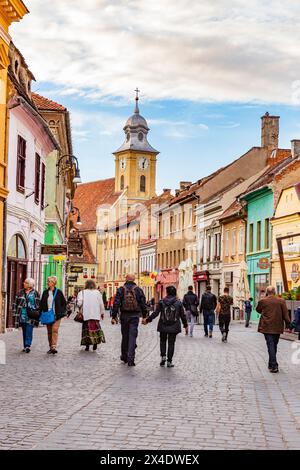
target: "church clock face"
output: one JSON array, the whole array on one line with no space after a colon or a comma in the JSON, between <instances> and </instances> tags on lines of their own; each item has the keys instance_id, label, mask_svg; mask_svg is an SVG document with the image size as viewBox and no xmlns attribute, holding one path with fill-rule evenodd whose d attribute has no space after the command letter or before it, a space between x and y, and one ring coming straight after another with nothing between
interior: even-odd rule
<instances>
[{"instance_id":1,"label":"church clock face","mask_svg":"<svg viewBox=\"0 0 300 470\"><path fill-rule=\"evenodd\" d=\"M138 161L138 165L140 170L147 170L149 166L149 160L145 157L140 157Z\"/></svg>"},{"instance_id":2,"label":"church clock face","mask_svg":"<svg viewBox=\"0 0 300 470\"><path fill-rule=\"evenodd\" d=\"M126 168L126 160L125 158L121 158L120 161L120 168L121 170L125 170Z\"/></svg>"}]
</instances>

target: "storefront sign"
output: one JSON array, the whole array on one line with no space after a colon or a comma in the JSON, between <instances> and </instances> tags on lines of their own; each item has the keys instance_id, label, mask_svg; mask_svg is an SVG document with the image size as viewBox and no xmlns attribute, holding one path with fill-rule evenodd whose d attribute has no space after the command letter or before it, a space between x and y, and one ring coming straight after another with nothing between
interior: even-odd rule
<instances>
[{"instance_id":1,"label":"storefront sign","mask_svg":"<svg viewBox=\"0 0 300 470\"><path fill-rule=\"evenodd\" d=\"M44 255L54 255L67 254L67 246L65 245L41 245L41 254Z\"/></svg>"},{"instance_id":2,"label":"storefront sign","mask_svg":"<svg viewBox=\"0 0 300 470\"><path fill-rule=\"evenodd\" d=\"M261 269L269 269L270 267L270 262L268 258L262 258L258 260L257 266Z\"/></svg>"},{"instance_id":3,"label":"storefront sign","mask_svg":"<svg viewBox=\"0 0 300 470\"><path fill-rule=\"evenodd\" d=\"M79 273L79 274L83 273L83 266L71 266L70 268L70 272L73 273Z\"/></svg>"},{"instance_id":4,"label":"storefront sign","mask_svg":"<svg viewBox=\"0 0 300 470\"><path fill-rule=\"evenodd\" d=\"M291 278L294 283L298 282L299 278L299 265L297 263L293 263L292 268L291 274Z\"/></svg>"},{"instance_id":5,"label":"storefront sign","mask_svg":"<svg viewBox=\"0 0 300 470\"><path fill-rule=\"evenodd\" d=\"M78 276L74 275L70 276L69 274L68 279L68 281L71 282L77 282L78 278Z\"/></svg>"},{"instance_id":6,"label":"storefront sign","mask_svg":"<svg viewBox=\"0 0 300 470\"><path fill-rule=\"evenodd\" d=\"M209 277L209 273L206 271L202 271L194 273L193 278L194 282L201 281L208 281Z\"/></svg>"}]
</instances>

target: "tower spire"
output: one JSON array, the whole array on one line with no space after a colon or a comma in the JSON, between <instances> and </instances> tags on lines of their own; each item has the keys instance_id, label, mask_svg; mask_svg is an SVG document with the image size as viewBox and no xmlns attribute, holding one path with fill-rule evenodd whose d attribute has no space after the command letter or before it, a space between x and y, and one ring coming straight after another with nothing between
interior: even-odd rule
<instances>
[{"instance_id":1,"label":"tower spire","mask_svg":"<svg viewBox=\"0 0 300 470\"><path fill-rule=\"evenodd\" d=\"M139 100L139 96L140 90L139 91L138 86L135 90L136 94L136 98L135 99L136 102L135 111L134 110L135 114L139 114L139 108L138 104Z\"/></svg>"}]
</instances>

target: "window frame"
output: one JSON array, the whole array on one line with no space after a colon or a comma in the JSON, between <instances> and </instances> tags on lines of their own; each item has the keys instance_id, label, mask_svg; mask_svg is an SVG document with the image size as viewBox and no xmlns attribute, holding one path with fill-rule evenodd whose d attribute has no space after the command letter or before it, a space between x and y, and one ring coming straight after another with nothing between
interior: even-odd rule
<instances>
[{"instance_id":1,"label":"window frame","mask_svg":"<svg viewBox=\"0 0 300 470\"><path fill-rule=\"evenodd\" d=\"M26 157L27 143L25 139L20 135L18 135L17 150L17 157L16 180L16 187L17 191L23 194L25 194L26 171Z\"/></svg>"}]
</instances>

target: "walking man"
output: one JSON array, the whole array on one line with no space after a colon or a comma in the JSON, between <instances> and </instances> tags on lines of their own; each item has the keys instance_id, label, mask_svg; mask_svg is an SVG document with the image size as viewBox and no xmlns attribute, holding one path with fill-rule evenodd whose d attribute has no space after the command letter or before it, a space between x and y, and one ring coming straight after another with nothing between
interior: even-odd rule
<instances>
[{"instance_id":1,"label":"walking man","mask_svg":"<svg viewBox=\"0 0 300 470\"><path fill-rule=\"evenodd\" d=\"M193 333L194 327L198 314L198 312L199 300L197 296L193 291L193 286L189 286L188 288L188 292L184 295L183 302L183 306L184 306L188 322L190 326L189 336L193 338Z\"/></svg>"},{"instance_id":2,"label":"walking man","mask_svg":"<svg viewBox=\"0 0 300 470\"><path fill-rule=\"evenodd\" d=\"M225 286L223 295L219 297L217 306L216 311L218 315L219 321L219 326L222 336L222 342L227 343L228 334L229 330L229 326L231 319L231 305L233 305L233 298L229 294L229 288Z\"/></svg>"},{"instance_id":3,"label":"walking man","mask_svg":"<svg viewBox=\"0 0 300 470\"><path fill-rule=\"evenodd\" d=\"M136 341L138 334L138 330L140 315L142 315L145 319L147 315L147 310L146 299L143 291L135 284L135 276L132 274L127 274L124 286L119 288L116 294L113 305L112 314L112 324L117 324L119 311L121 312L120 318L122 338L121 349L121 355L120 359L129 366L135 366L135 355Z\"/></svg>"},{"instance_id":4,"label":"walking man","mask_svg":"<svg viewBox=\"0 0 300 470\"><path fill-rule=\"evenodd\" d=\"M277 352L277 348L280 336L284 330L284 322L287 328L290 328L290 320L287 307L285 301L275 296L275 287L269 286L266 292L266 296L258 302L256 309L261 315L258 327L258 331L263 334L264 334L268 350L269 358L268 367L271 373L278 373Z\"/></svg>"},{"instance_id":5,"label":"walking man","mask_svg":"<svg viewBox=\"0 0 300 470\"><path fill-rule=\"evenodd\" d=\"M215 295L211 291L211 286L207 284L206 291L202 296L200 307L200 313L203 313L204 321L204 327L205 337L212 338L214 319L214 314L217 304L217 299Z\"/></svg>"},{"instance_id":6,"label":"walking man","mask_svg":"<svg viewBox=\"0 0 300 470\"><path fill-rule=\"evenodd\" d=\"M253 298L250 297L249 299L244 301L245 315L245 327L249 327L252 311L252 306Z\"/></svg>"}]
</instances>

